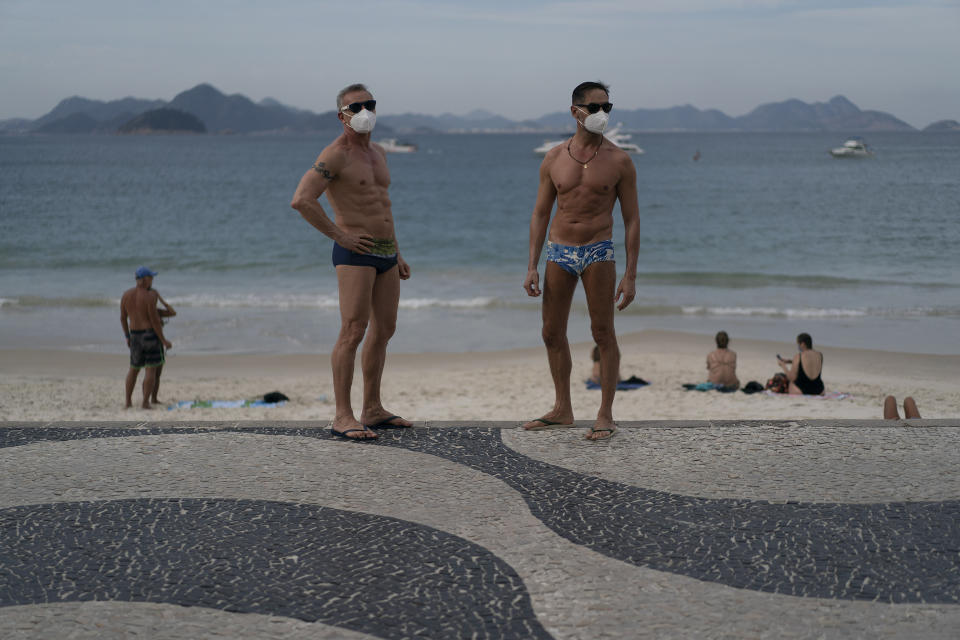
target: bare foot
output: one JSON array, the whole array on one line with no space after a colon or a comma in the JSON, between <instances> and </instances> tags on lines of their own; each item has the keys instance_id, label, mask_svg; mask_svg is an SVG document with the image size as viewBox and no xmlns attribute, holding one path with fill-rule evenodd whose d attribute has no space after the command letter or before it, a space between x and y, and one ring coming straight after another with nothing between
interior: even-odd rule
<instances>
[{"instance_id":1,"label":"bare foot","mask_svg":"<svg viewBox=\"0 0 960 640\"><path fill-rule=\"evenodd\" d=\"M522 429L526 431L534 431L573 427L574 425L574 416L571 407L565 408L559 408L555 407L540 418L536 418L521 425Z\"/></svg>"},{"instance_id":2,"label":"bare foot","mask_svg":"<svg viewBox=\"0 0 960 640\"><path fill-rule=\"evenodd\" d=\"M345 438L355 440L371 440L379 437L376 433L360 424L353 417L340 420L335 420L331 427L331 431L334 435Z\"/></svg>"},{"instance_id":3,"label":"bare foot","mask_svg":"<svg viewBox=\"0 0 960 640\"><path fill-rule=\"evenodd\" d=\"M609 439L616 433L617 429L616 425L612 419L598 418L592 427L585 435L585 439L593 441Z\"/></svg>"},{"instance_id":4,"label":"bare foot","mask_svg":"<svg viewBox=\"0 0 960 640\"><path fill-rule=\"evenodd\" d=\"M146 403L145 402L142 406L141 404L141 409L146 410L152 410L153 408L150 404Z\"/></svg>"},{"instance_id":5,"label":"bare foot","mask_svg":"<svg viewBox=\"0 0 960 640\"><path fill-rule=\"evenodd\" d=\"M365 411L361 414L360 423L368 428L408 428L412 426L411 422L397 415L394 415L382 408L377 411Z\"/></svg>"},{"instance_id":6,"label":"bare foot","mask_svg":"<svg viewBox=\"0 0 960 640\"><path fill-rule=\"evenodd\" d=\"M556 411L552 411L542 417L530 421L523 424L522 427L525 431L535 431L574 427L574 418L572 412L566 413Z\"/></svg>"}]
</instances>

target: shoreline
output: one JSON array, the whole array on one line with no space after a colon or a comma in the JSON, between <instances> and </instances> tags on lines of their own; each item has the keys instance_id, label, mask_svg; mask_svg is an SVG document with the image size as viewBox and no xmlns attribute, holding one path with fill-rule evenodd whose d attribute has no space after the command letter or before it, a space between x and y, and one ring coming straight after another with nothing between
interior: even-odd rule
<instances>
[{"instance_id":1,"label":"shoreline","mask_svg":"<svg viewBox=\"0 0 960 640\"><path fill-rule=\"evenodd\" d=\"M328 420L333 417L332 384L328 354L172 354L164 369L160 390L161 408L123 410L123 380L128 367L125 355L46 349L0 349L0 421L131 420L155 421L240 420ZM648 330L620 335L622 378L636 375L653 383L647 388L618 392L614 407L615 419L625 421L669 419L876 419L882 416L881 402L886 394L915 397L923 418L938 419L960 417L960 356L917 354L813 345L824 353L824 379L828 390L852 394L845 400L685 391L680 384L706 380L705 355L714 348L712 336L673 331ZM458 420L492 420L521 422L544 414L553 404L553 391L543 346L497 351L418 353L388 353L383 388L385 408L417 421ZM790 342L740 339L732 337L730 347L738 353L738 375L742 384L754 379L762 384L777 371L774 354L789 355ZM573 359L572 394L577 420L592 418L599 403L599 392L586 390L582 381L590 374L590 342L571 343ZM181 400L249 400L275 390L292 398L285 406L266 408L163 410L167 406ZM353 404L359 409L360 366L354 379ZM134 406L140 404L140 377L134 393Z\"/></svg>"}]
</instances>

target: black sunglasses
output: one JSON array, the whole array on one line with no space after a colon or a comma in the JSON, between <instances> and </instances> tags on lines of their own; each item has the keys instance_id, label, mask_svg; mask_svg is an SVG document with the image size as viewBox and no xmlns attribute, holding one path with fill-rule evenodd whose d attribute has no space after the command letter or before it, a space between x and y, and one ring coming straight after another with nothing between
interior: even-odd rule
<instances>
[{"instance_id":1,"label":"black sunglasses","mask_svg":"<svg viewBox=\"0 0 960 640\"><path fill-rule=\"evenodd\" d=\"M358 113L364 108L369 111L375 111L376 105L376 100L371 99L363 102L357 102L342 106L340 111L344 111L348 110L354 114Z\"/></svg>"},{"instance_id":2,"label":"black sunglasses","mask_svg":"<svg viewBox=\"0 0 960 640\"><path fill-rule=\"evenodd\" d=\"M574 106L581 107L585 107L589 114L594 114L602 109L605 113L609 113L612 109L613 105L611 102L606 102L600 104L596 103L582 104L577 104Z\"/></svg>"}]
</instances>

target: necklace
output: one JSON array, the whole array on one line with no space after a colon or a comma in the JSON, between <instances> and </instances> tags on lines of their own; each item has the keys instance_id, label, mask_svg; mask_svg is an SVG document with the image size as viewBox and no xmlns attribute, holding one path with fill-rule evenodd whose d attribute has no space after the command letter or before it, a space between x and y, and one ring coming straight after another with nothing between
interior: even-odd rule
<instances>
[{"instance_id":1,"label":"necklace","mask_svg":"<svg viewBox=\"0 0 960 640\"><path fill-rule=\"evenodd\" d=\"M576 162L583 165L582 166L585 170L588 165L598 154L600 146L602 146L602 139L601 142L598 146L593 155L589 159L585 161L581 161L574 157L570 149L570 146L572 141L568 142L567 147L568 155Z\"/></svg>"}]
</instances>

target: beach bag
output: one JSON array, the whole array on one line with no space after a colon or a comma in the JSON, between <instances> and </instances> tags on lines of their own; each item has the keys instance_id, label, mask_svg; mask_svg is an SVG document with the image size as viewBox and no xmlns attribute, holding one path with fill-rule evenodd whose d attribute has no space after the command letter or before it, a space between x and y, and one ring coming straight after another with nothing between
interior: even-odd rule
<instances>
[{"instance_id":1,"label":"beach bag","mask_svg":"<svg viewBox=\"0 0 960 640\"><path fill-rule=\"evenodd\" d=\"M749 381L742 389L743 393L750 394L763 391L765 387L756 381Z\"/></svg>"},{"instance_id":2,"label":"beach bag","mask_svg":"<svg viewBox=\"0 0 960 640\"><path fill-rule=\"evenodd\" d=\"M771 378L767 380L766 389L775 393L787 393L789 390L789 381L784 373L777 373Z\"/></svg>"}]
</instances>

